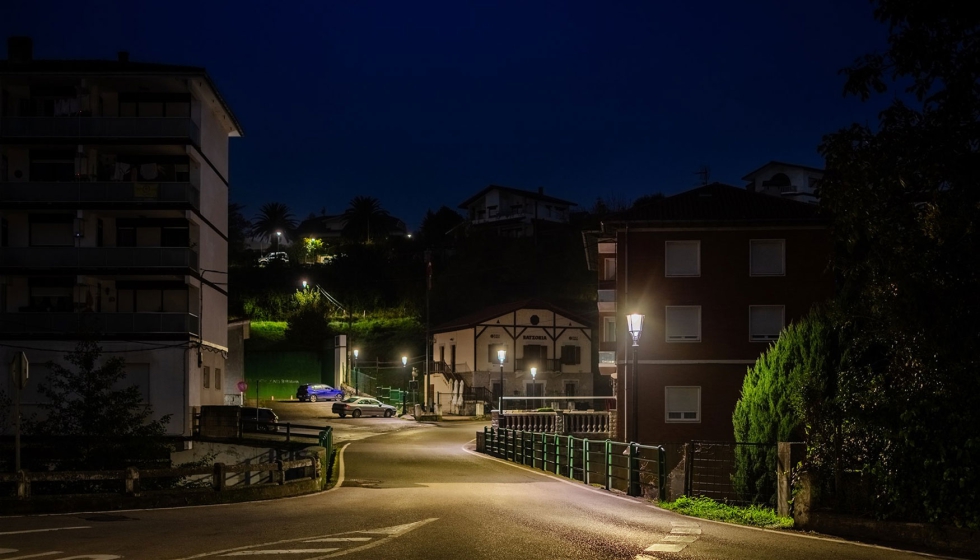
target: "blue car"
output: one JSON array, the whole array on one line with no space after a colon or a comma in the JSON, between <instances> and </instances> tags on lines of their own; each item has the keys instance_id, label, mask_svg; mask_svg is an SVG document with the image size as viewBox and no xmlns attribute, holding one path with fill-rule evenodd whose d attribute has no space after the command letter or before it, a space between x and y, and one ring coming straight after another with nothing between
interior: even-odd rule
<instances>
[{"instance_id":1,"label":"blue car","mask_svg":"<svg viewBox=\"0 0 980 560\"><path fill-rule=\"evenodd\" d=\"M307 385L300 385L297 391L296 396L298 400L303 401L318 402L316 401L326 400L341 401L344 397L344 392L340 389L335 389L327 385L321 384L311 384Z\"/></svg>"}]
</instances>

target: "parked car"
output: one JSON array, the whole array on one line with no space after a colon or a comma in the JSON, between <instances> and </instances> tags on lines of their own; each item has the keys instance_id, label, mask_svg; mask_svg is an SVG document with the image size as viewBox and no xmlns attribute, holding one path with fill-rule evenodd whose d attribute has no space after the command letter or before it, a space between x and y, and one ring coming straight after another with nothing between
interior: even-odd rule
<instances>
[{"instance_id":1,"label":"parked car","mask_svg":"<svg viewBox=\"0 0 980 560\"><path fill-rule=\"evenodd\" d=\"M288 256L286 252L272 252L258 259L258 263L260 267L265 266L273 262L278 262L284 264L288 264L289 260Z\"/></svg>"},{"instance_id":2,"label":"parked car","mask_svg":"<svg viewBox=\"0 0 980 560\"><path fill-rule=\"evenodd\" d=\"M344 390L332 388L331 386L322 384L305 384L299 386L296 394L297 400L315 402L319 400L330 400L339 401L344 398Z\"/></svg>"},{"instance_id":3,"label":"parked car","mask_svg":"<svg viewBox=\"0 0 980 560\"><path fill-rule=\"evenodd\" d=\"M241 407L242 430L248 432L278 432L278 417L271 408Z\"/></svg>"},{"instance_id":4,"label":"parked car","mask_svg":"<svg viewBox=\"0 0 980 560\"><path fill-rule=\"evenodd\" d=\"M348 414L355 418L361 417L362 415L392 417L396 411L395 407L387 404L382 403L376 399L363 397L351 397L339 402L335 402L332 406L332 411L337 414L342 418L346 417Z\"/></svg>"}]
</instances>

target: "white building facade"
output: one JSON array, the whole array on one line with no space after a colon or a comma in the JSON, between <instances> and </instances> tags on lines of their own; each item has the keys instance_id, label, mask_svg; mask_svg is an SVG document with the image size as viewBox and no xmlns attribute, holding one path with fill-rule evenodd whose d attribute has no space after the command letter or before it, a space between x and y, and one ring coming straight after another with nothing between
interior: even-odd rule
<instances>
[{"instance_id":1,"label":"white building facade","mask_svg":"<svg viewBox=\"0 0 980 560\"><path fill-rule=\"evenodd\" d=\"M228 138L241 136L242 129L203 68L131 62L125 52L113 61L34 60L30 38L10 38L7 61L0 61L0 342L0 363L6 363L23 348L32 364L30 382L23 399L28 411L39 402L38 388L49 374L45 361L61 361L80 338L96 338L107 354L122 356L127 362L127 384L138 384L157 415L171 414L170 433L190 435L193 412L198 406L224 404L228 344L227 305ZM6 376L0 383L11 394Z\"/></svg>"}]
</instances>

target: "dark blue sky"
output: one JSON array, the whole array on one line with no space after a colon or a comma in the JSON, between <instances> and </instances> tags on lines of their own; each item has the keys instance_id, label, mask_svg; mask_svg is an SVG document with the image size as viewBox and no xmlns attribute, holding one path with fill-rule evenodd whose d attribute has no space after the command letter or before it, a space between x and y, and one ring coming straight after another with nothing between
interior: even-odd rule
<instances>
[{"instance_id":1,"label":"dark blue sky","mask_svg":"<svg viewBox=\"0 0 980 560\"><path fill-rule=\"evenodd\" d=\"M822 135L849 123L874 119L874 108L841 96L842 78L836 72L862 53L883 48L886 29L873 21L871 4L862 1L544 2L413 2L380 0L285 2L53 2L6 0L0 6L0 35L32 35L37 58L114 58L117 50L129 50L133 60L205 66L245 127L246 138L232 140L232 200L246 204L249 217L266 201L285 201L300 219L325 207L328 213L340 213L354 194L376 195L386 208L415 228L427 208L452 207L489 183L537 189L590 207L597 195L627 201L652 192L672 193L695 186L697 168L710 165L712 179L741 185L740 176L771 159L821 166L816 149Z\"/></svg>"}]
</instances>

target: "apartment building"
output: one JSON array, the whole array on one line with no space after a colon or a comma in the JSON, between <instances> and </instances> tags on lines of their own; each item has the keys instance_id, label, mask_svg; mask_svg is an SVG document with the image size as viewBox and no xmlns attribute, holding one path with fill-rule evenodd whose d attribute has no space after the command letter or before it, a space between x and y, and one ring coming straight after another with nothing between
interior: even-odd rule
<instances>
[{"instance_id":1,"label":"apartment building","mask_svg":"<svg viewBox=\"0 0 980 560\"><path fill-rule=\"evenodd\" d=\"M833 294L833 280L828 268L830 245L827 225L815 205L736 187L715 183L641 205L605 223L598 244L599 373L612 376L618 401L617 437L645 443L677 443L695 440L733 440L732 417L746 371L790 322L805 315L814 303L828 299ZM625 316L634 313L645 315L637 349L636 387L632 383L633 344ZM636 405L630 403L635 389Z\"/></svg>"},{"instance_id":2,"label":"apartment building","mask_svg":"<svg viewBox=\"0 0 980 560\"><path fill-rule=\"evenodd\" d=\"M567 224L570 216L570 209L577 205L573 202L546 195L543 188L539 188L537 192L495 185L489 185L465 200L458 207L463 210L472 231L491 232L497 235L511 237L530 237L538 230L553 227L557 224Z\"/></svg>"},{"instance_id":3,"label":"apartment building","mask_svg":"<svg viewBox=\"0 0 980 560\"><path fill-rule=\"evenodd\" d=\"M0 361L6 363L23 348L32 364L29 386L22 398L28 409L39 402L38 387L46 383L48 360L60 361L81 337L97 337L105 352L126 358L127 383L139 385L157 415L172 414L169 431L189 435L193 410L201 405L224 404L227 351L227 273L228 138L242 136L240 125L203 68L129 61L128 53L120 53L117 60L35 60L31 39L17 36L8 41L8 59L0 62ZM6 375L0 385L10 394Z\"/></svg>"}]
</instances>

